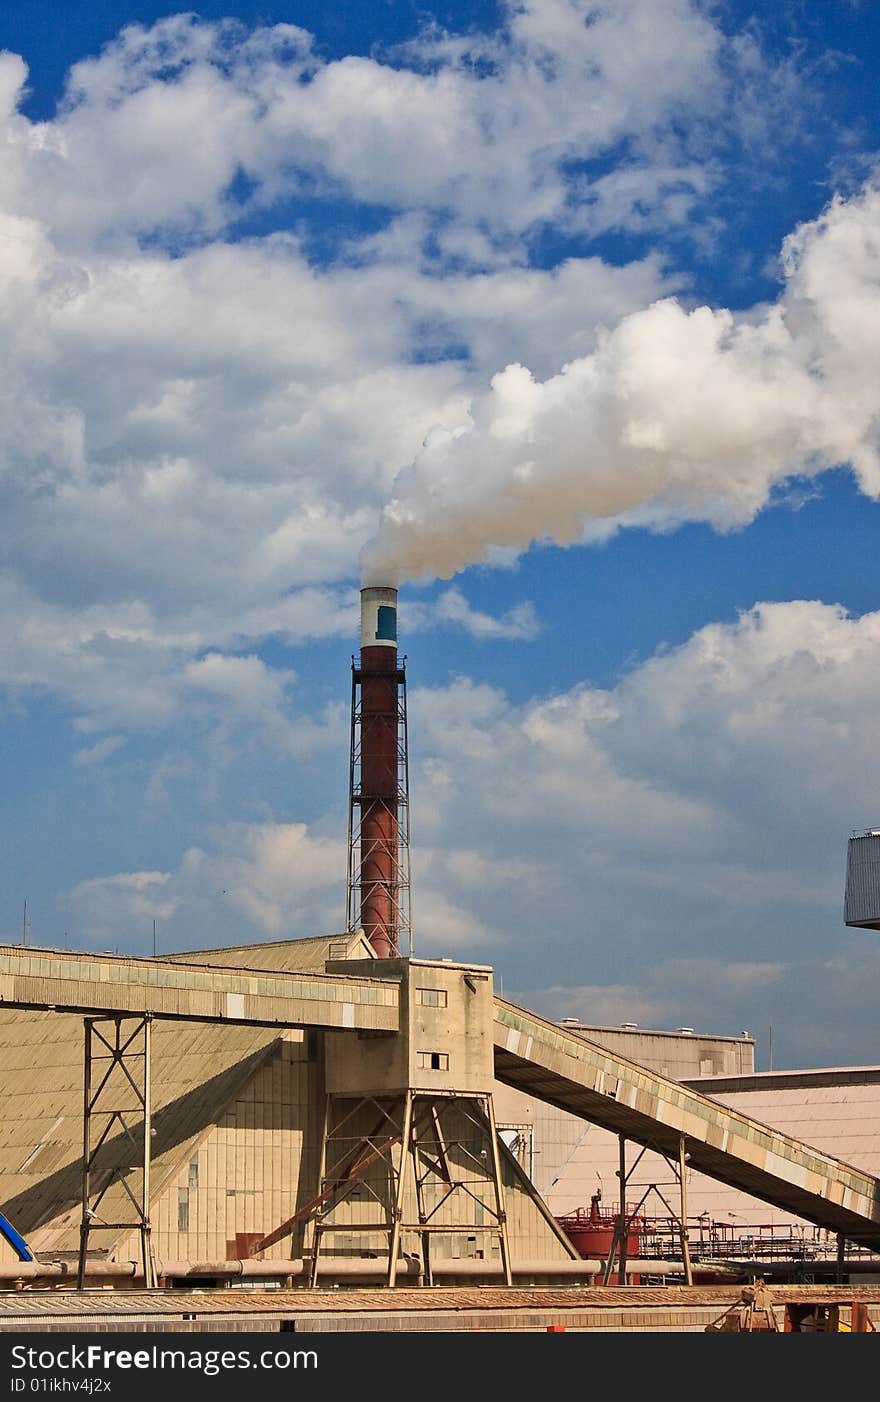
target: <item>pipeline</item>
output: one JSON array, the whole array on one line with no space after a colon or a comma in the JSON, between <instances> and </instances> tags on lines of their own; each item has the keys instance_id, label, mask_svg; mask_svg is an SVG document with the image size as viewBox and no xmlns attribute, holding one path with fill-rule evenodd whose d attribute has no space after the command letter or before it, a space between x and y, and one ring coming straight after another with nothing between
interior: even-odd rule
<instances>
[{"instance_id":1,"label":"pipeline","mask_svg":"<svg viewBox=\"0 0 880 1402\"><path fill-rule=\"evenodd\" d=\"M274 1279L303 1274L304 1260L235 1260L215 1262L194 1262L174 1260L156 1265L157 1278L231 1278ZM55 1261L41 1262L33 1260L20 1263L0 1263L0 1281L27 1282L35 1280L47 1280L76 1281L78 1274L77 1262ZM116 1282L144 1280L142 1262L89 1261L86 1266L85 1275L87 1279Z\"/></svg>"},{"instance_id":2,"label":"pipeline","mask_svg":"<svg viewBox=\"0 0 880 1402\"><path fill-rule=\"evenodd\" d=\"M77 1262L48 1261L42 1262L33 1259L27 1262L13 1263L0 1263L0 1281L63 1280L76 1281L78 1272ZM111 1262L102 1261L88 1263L86 1275L96 1279L111 1280L143 1279L143 1268L139 1262Z\"/></svg>"},{"instance_id":3,"label":"pipeline","mask_svg":"<svg viewBox=\"0 0 880 1402\"><path fill-rule=\"evenodd\" d=\"M159 1277L178 1279L199 1277L250 1278L269 1278L292 1277L303 1274L309 1264L302 1260L263 1260L246 1259L212 1263L202 1262L170 1261L157 1266ZM527 1259L513 1262L512 1268L514 1276L570 1277L575 1278L592 1277L604 1271L604 1259ZM351 1278L384 1280L387 1274L387 1261L380 1257L344 1259L325 1256L320 1261L319 1281ZM503 1271L500 1261L470 1258L436 1260L432 1264L432 1277L501 1278ZM685 1274L682 1261L635 1258L626 1262L626 1274L645 1272L655 1274ZM420 1258L408 1256L399 1261L397 1279L420 1280L423 1273Z\"/></svg>"},{"instance_id":4,"label":"pipeline","mask_svg":"<svg viewBox=\"0 0 880 1402\"><path fill-rule=\"evenodd\" d=\"M250 1258L208 1262L173 1260L157 1263L156 1272L159 1280L202 1279L291 1279L305 1274L308 1263L301 1259L254 1260ZM604 1260L595 1259L553 1260L528 1259L513 1262L514 1277L569 1278L593 1278L604 1270ZM0 1263L0 1282L61 1281L74 1283L77 1277L77 1264L73 1262L31 1262ZM337 1259L323 1257L319 1274L319 1282L353 1279L385 1281L388 1264L381 1258ZM433 1278L499 1279L502 1274L501 1263L490 1260L467 1258L438 1260L431 1265ZM85 1275L88 1280L107 1282L143 1281L143 1270L140 1262L91 1261L87 1263ZM685 1274L682 1261L641 1258L634 1258L626 1261L626 1274ZM422 1280L422 1266L418 1257L405 1257L398 1266L398 1280L417 1281ZM722 1280L731 1276L724 1267L699 1264L694 1267L704 1273L712 1269Z\"/></svg>"}]
</instances>

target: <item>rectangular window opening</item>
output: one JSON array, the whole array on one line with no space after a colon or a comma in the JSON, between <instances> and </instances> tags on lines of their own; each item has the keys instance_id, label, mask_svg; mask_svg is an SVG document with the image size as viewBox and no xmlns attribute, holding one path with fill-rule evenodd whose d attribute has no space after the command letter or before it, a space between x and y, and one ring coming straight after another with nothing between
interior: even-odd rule
<instances>
[{"instance_id":1,"label":"rectangular window opening","mask_svg":"<svg viewBox=\"0 0 880 1402\"><path fill-rule=\"evenodd\" d=\"M448 997L446 989L421 988L417 988L416 993L417 1003L430 1007L445 1008L447 1005Z\"/></svg>"}]
</instances>

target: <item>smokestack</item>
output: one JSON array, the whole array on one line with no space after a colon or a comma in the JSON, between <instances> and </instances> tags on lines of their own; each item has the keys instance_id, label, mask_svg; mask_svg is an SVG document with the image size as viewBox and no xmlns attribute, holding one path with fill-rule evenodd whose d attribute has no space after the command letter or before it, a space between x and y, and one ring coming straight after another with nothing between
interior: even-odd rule
<instances>
[{"instance_id":1,"label":"smokestack","mask_svg":"<svg viewBox=\"0 0 880 1402\"><path fill-rule=\"evenodd\" d=\"M361 645L359 665L353 665L348 894L348 928L362 927L378 957L396 957L400 951L400 933L409 928L408 780L407 776L405 671L397 656L397 589L371 586L361 590Z\"/></svg>"}]
</instances>

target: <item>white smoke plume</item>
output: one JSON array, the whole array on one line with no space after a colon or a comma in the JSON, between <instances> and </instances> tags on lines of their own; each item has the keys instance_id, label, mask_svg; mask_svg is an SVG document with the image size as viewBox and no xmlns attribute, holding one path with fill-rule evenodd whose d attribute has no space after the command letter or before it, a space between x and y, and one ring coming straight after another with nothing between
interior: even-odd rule
<instances>
[{"instance_id":1,"label":"white smoke plume","mask_svg":"<svg viewBox=\"0 0 880 1402\"><path fill-rule=\"evenodd\" d=\"M524 550L533 541L550 540L563 545L610 532L617 524L640 524L662 530L682 521L707 521L720 531L749 523L767 502L774 487L793 475L815 475L835 465L850 464L864 493L880 496L878 365L880 361L880 185L873 181L850 199L836 198L818 219L798 228L783 244L784 291L777 302L738 313L701 306L688 311L676 298L659 301L601 334L595 352L564 365L559 373L540 383L522 364L509 364L472 404L468 424L433 430L416 460L399 474L375 539L363 550L365 581L397 582L420 576L448 577L502 548Z\"/></svg>"}]
</instances>

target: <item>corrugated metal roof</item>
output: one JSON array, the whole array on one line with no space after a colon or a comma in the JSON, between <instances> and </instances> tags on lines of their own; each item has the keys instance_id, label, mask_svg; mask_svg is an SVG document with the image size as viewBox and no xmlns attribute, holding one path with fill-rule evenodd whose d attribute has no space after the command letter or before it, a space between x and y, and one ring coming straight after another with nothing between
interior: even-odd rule
<instances>
[{"instance_id":1,"label":"corrugated metal roof","mask_svg":"<svg viewBox=\"0 0 880 1402\"><path fill-rule=\"evenodd\" d=\"M880 1066L874 1065L804 1068L764 1071L712 1073L707 1075L682 1077L682 1083L704 1093L712 1094L737 1090L751 1091L763 1088L788 1089L797 1086L808 1086L825 1083L835 1086L864 1083L880 1082ZM645 1065L652 1064L646 1060Z\"/></svg>"},{"instance_id":2,"label":"corrugated metal roof","mask_svg":"<svg viewBox=\"0 0 880 1402\"><path fill-rule=\"evenodd\" d=\"M415 1289L374 1287L365 1289L269 1291L113 1291L0 1293L0 1320L52 1319L91 1320L96 1324L107 1317L253 1316L268 1315L284 1317L315 1314L390 1314L480 1311L510 1311L519 1309L571 1311L590 1307L621 1308L661 1304L670 1307L705 1304L722 1306L741 1299L741 1285L674 1286L610 1287L437 1287ZM849 1302L880 1303L880 1284L835 1286L811 1285L766 1285L771 1302Z\"/></svg>"},{"instance_id":3,"label":"corrugated metal roof","mask_svg":"<svg viewBox=\"0 0 880 1402\"><path fill-rule=\"evenodd\" d=\"M83 1063L83 1019L77 1015L0 1008L0 1207L37 1253L76 1251L78 1244L81 1194ZM202 1024L158 1020L153 1024L152 1091L154 1137L152 1163L154 1195L191 1155L196 1144L263 1061L279 1037L278 1029L233 1024ZM336 940L326 938L246 947L247 958L263 961L253 967L318 973ZM132 1216L120 1185L109 1191L100 1211L105 1220L126 1221ZM235 966L242 960L242 949L213 950L202 962ZM132 1147L120 1133L115 1140L117 1160L126 1166L132 1162ZM95 1248L110 1250L116 1237L109 1231L93 1235ZM359 939L348 937L359 955Z\"/></svg>"},{"instance_id":4,"label":"corrugated metal roof","mask_svg":"<svg viewBox=\"0 0 880 1402\"><path fill-rule=\"evenodd\" d=\"M162 958L198 965L227 966L261 970L272 970L308 973L323 973L328 959L335 958L353 959L374 957L374 951L362 931L352 933L298 940L277 941L238 946L163 954Z\"/></svg>"}]
</instances>

